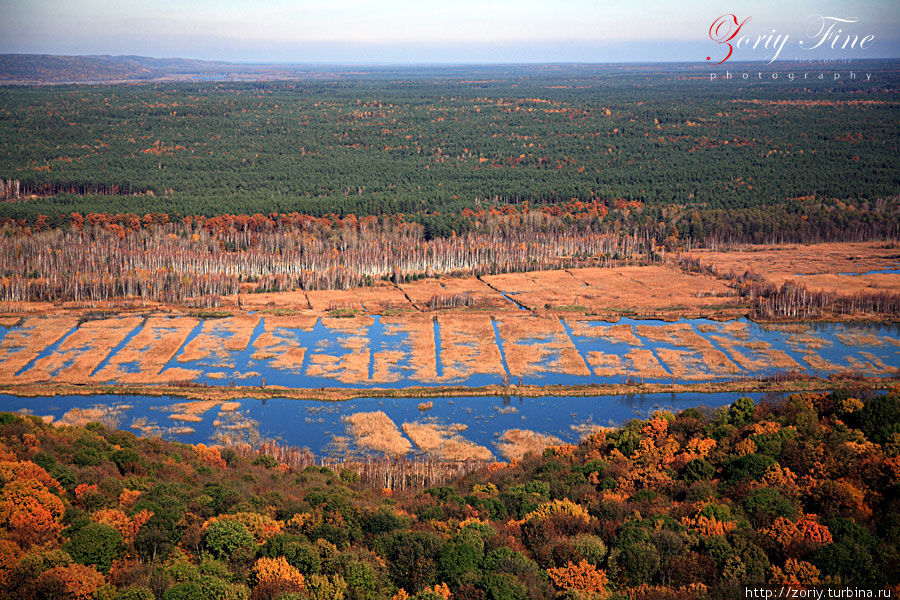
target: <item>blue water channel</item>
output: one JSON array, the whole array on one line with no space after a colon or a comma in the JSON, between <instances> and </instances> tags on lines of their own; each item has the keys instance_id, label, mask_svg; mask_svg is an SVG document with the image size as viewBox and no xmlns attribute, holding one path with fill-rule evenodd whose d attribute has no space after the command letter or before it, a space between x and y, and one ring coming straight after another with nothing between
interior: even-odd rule
<instances>
[{"instance_id":1,"label":"blue water channel","mask_svg":"<svg viewBox=\"0 0 900 600\"><path fill-rule=\"evenodd\" d=\"M273 439L287 445L308 448L318 454L327 454L336 436L347 436L347 431L340 417L359 412L383 411L400 428L404 422L433 421L443 425L462 424L468 427L460 433L466 439L488 448L497 456L496 441L508 429L526 429L556 436L565 442L576 442L582 435L584 425L618 425L635 418L646 418L657 410L669 410L676 413L690 407L717 407L733 403L740 395L736 393L681 393L582 397L466 397L434 399L431 410L419 410L419 399L393 399L363 398L342 402L328 402L287 399L241 399L239 408L234 412L220 413L217 406L202 414L200 422L182 422L169 419L173 404L184 402L182 398L121 395L111 396L60 396L27 398L0 394L0 411L22 411L59 420L71 409L112 408L112 424L140 435L143 422L159 426L162 437L188 443L215 442L217 428L236 422L250 423L262 439ZM170 430L175 426L188 426L194 431L180 433ZM744 394L758 400L761 394Z\"/></svg>"}]
</instances>

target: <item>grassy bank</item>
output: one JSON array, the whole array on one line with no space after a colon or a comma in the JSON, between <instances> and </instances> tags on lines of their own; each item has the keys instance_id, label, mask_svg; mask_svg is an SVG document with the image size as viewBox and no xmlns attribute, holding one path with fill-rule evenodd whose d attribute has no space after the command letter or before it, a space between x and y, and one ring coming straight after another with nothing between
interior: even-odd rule
<instances>
[{"instance_id":1,"label":"grassy bank","mask_svg":"<svg viewBox=\"0 0 900 600\"><path fill-rule=\"evenodd\" d=\"M346 401L364 397L385 398L441 398L489 396L516 396L529 397L552 396L609 396L669 393L788 393L848 387L876 390L886 390L900 384L900 378L857 377L844 379L811 377L797 380L743 380L678 384L612 384L524 386L491 385L478 387L454 386L414 387L394 389L372 387L360 389L335 388L304 389L275 386L257 387L225 386L93 385L55 383L15 384L0 384L0 393L26 397L78 395L121 395L174 396L188 399L209 400L228 400L244 398L266 399L273 398L324 401Z\"/></svg>"}]
</instances>

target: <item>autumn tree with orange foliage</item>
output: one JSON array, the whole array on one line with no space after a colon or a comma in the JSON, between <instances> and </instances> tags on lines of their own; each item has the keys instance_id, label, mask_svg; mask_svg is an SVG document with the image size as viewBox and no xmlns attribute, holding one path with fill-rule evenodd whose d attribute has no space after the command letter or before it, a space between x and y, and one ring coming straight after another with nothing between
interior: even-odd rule
<instances>
[{"instance_id":1,"label":"autumn tree with orange foliage","mask_svg":"<svg viewBox=\"0 0 900 600\"><path fill-rule=\"evenodd\" d=\"M283 557L276 558L260 558L253 567L252 574L256 584L251 597L254 600L266 600L276 598L282 594L302 591L305 586L305 577Z\"/></svg>"},{"instance_id":2,"label":"autumn tree with orange foliage","mask_svg":"<svg viewBox=\"0 0 900 600\"><path fill-rule=\"evenodd\" d=\"M92 567L78 564L72 564L67 566L54 567L42 573L37 581L37 588L48 598L63 600L91 600L95 594L106 582L104 576Z\"/></svg>"},{"instance_id":3,"label":"autumn tree with orange foliage","mask_svg":"<svg viewBox=\"0 0 900 600\"><path fill-rule=\"evenodd\" d=\"M91 520L95 522L112 526L122 534L125 543L130 544L134 542L135 537L141 528L154 514L146 509L140 511L132 517L128 517L124 512L118 509L104 509L91 514Z\"/></svg>"},{"instance_id":4,"label":"autumn tree with orange foliage","mask_svg":"<svg viewBox=\"0 0 900 600\"><path fill-rule=\"evenodd\" d=\"M200 462L206 465L221 468L226 468L226 463L221 456L218 448L206 446L205 444L200 443L194 447Z\"/></svg>"},{"instance_id":5,"label":"autumn tree with orange foliage","mask_svg":"<svg viewBox=\"0 0 900 600\"><path fill-rule=\"evenodd\" d=\"M547 574L555 586L562 591L576 591L585 594L590 598L602 600L608 597L607 587L608 579L605 572L596 568L585 560L581 560L578 564L569 562L565 567L547 569Z\"/></svg>"},{"instance_id":6,"label":"autumn tree with orange foliage","mask_svg":"<svg viewBox=\"0 0 900 600\"><path fill-rule=\"evenodd\" d=\"M56 537L62 529L61 519L64 513L64 505L61 499L50 491L45 485L36 479L28 478L17 478L6 483L0 490L0 522L6 529L14 540L25 547L47 541Z\"/></svg>"}]
</instances>

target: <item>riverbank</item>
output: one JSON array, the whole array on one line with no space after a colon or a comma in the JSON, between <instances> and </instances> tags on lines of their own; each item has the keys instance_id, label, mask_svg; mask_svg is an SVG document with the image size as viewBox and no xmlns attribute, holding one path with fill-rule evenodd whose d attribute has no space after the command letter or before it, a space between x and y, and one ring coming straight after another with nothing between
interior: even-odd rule
<instances>
[{"instance_id":1,"label":"riverbank","mask_svg":"<svg viewBox=\"0 0 900 600\"><path fill-rule=\"evenodd\" d=\"M24 397L83 395L140 395L157 397L170 396L187 399L224 401L249 398L254 399L282 398L287 399L340 402L360 398L421 399L434 398L515 396L520 397L565 396L611 396L673 393L788 393L834 389L847 386L872 390L887 390L900 385L900 377L882 378L819 378L811 377L797 380L765 380L669 384L602 384L580 385L534 385L512 386L492 385L476 387L460 386L350 389L346 388L295 389L278 386L252 387L169 386L165 385L87 385L50 383L34 384L0 384L0 393Z\"/></svg>"}]
</instances>

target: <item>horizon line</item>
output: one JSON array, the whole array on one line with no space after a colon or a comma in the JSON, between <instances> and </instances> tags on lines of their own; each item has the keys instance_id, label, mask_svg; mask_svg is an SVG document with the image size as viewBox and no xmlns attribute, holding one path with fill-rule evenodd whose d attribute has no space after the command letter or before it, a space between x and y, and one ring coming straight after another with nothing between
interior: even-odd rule
<instances>
[{"instance_id":1,"label":"horizon line","mask_svg":"<svg viewBox=\"0 0 900 600\"><path fill-rule=\"evenodd\" d=\"M711 63L705 60L683 60L649 59L638 61L609 60L605 61L556 61L552 60L510 61L423 61L419 62L377 61L300 61L296 62L216 59L205 59L182 56L155 56L139 54L64 54L25 52L0 52L0 57L26 56L68 58L134 58L164 60L181 60L223 65L250 66L395 66L501 66L560 65L634 65L657 64L722 66L722 63ZM892 61L900 60L899 55L850 59L810 58L799 64L849 64L853 62ZM798 63L798 59L785 59L770 63L764 60L747 60L731 59L728 64L762 64L766 66L773 66L779 63Z\"/></svg>"}]
</instances>

